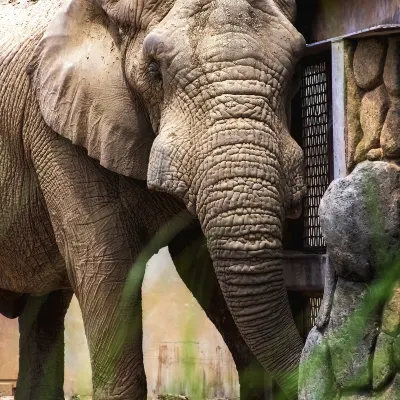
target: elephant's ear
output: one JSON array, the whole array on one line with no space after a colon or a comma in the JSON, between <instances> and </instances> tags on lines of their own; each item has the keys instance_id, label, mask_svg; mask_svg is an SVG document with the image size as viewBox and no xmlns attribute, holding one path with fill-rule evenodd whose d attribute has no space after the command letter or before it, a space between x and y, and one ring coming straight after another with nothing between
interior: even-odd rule
<instances>
[{"instance_id":1,"label":"elephant's ear","mask_svg":"<svg viewBox=\"0 0 400 400\"><path fill-rule=\"evenodd\" d=\"M115 172L139 179L146 179L149 154L154 135L145 114L139 107L134 95L128 87L124 78L118 40L118 30L100 7L85 0L72 0L65 10L60 12L49 25L36 49L28 70L32 83L36 90L42 114L46 123L56 132L69 139L75 144L86 148L90 156L99 160L101 165Z\"/></svg>"}]
</instances>

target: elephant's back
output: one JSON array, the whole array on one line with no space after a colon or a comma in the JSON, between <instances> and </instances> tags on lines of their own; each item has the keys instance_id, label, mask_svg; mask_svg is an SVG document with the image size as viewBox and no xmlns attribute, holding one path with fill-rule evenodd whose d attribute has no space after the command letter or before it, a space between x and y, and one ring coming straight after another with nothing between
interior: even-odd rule
<instances>
[{"instance_id":1,"label":"elephant's back","mask_svg":"<svg viewBox=\"0 0 400 400\"><path fill-rule=\"evenodd\" d=\"M15 132L20 131L21 125L20 121L24 118L25 109L24 102L30 88L29 79L27 73L27 68L32 55L48 24L60 8L63 0L21 0L17 2L13 0L0 0L0 118L0 138L6 134L15 136Z\"/></svg>"},{"instance_id":2,"label":"elephant's back","mask_svg":"<svg viewBox=\"0 0 400 400\"><path fill-rule=\"evenodd\" d=\"M39 0L35 1L29 0L22 0L18 1L8 0L0 0L0 50L4 47L6 43L12 44L16 47L33 36L42 31L60 7L64 1L60 0Z\"/></svg>"}]
</instances>

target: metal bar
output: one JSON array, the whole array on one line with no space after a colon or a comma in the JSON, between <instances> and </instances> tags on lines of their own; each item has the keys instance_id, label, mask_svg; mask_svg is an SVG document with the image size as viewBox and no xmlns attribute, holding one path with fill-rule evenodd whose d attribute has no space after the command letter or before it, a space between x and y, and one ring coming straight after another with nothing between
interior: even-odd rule
<instances>
[{"instance_id":1,"label":"metal bar","mask_svg":"<svg viewBox=\"0 0 400 400\"><path fill-rule=\"evenodd\" d=\"M344 41L339 41L341 42L332 43L332 102L333 124L333 179L337 179L346 176L345 138L345 76L344 59L345 45Z\"/></svg>"}]
</instances>

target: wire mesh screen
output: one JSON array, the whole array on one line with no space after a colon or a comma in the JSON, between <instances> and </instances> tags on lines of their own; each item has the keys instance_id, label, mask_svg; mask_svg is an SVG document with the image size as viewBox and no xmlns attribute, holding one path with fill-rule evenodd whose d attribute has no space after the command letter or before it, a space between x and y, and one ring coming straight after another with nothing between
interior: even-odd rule
<instances>
[{"instance_id":1,"label":"wire mesh screen","mask_svg":"<svg viewBox=\"0 0 400 400\"><path fill-rule=\"evenodd\" d=\"M304 311L303 328L303 335L306 337L312 328L316 325L316 321L318 314L322 301L322 297L318 296L320 297L309 297Z\"/></svg>"},{"instance_id":2,"label":"wire mesh screen","mask_svg":"<svg viewBox=\"0 0 400 400\"><path fill-rule=\"evenodd\" d=\"M331 180L330 155L331 106L330 91L330 63L328 58L303 65L300 96L301 96L301 138L305 161L305 175L307 187L307 192L304 203L304 222L303 245L306 250L325 249L325 242L321 233L318 211L320 201Z\"/></svg>"},{"instance_id":3,"label":"wire mesh screen","mask_svg":"<svg viewBox=\"0 0 400 400\"><path fill-rule=\"evenodd\" d=\"M320 307L322 302L323 292L316 291L314 292L310 292L288 291L288 296L291 309L298 330L300 334L304 341L305 341L311 329L315 326Z\"/></svg>"}]
</instances>

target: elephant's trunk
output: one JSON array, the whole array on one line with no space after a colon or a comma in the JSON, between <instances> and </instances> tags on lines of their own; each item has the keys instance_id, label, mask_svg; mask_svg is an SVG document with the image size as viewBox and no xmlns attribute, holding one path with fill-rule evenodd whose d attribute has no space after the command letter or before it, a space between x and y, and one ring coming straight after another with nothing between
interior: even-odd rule
<instances>
[{"instance_id":1,"label":"elephant's trunk","mask_svg":"<svg viewBox=\"0 0 400 400\"><path fill-rule=\"evenodd\" d=\"M242 335L258 359L279 383L288 398L294 398L297 392L297 368L302 348L302 342L292 317L283 280L282 261L282 241L283 200L284 192L281 188L282 182L276 149L268 149L264 146L247 143L217 147L205 162L207 172L198 191L197 202L197 213L207 240L209 249L220 285L235 321ZM252 135L265 137L265 132L253 132ZM234 131L229 137L235 137Z\"/></svg>"}]
</instances>

